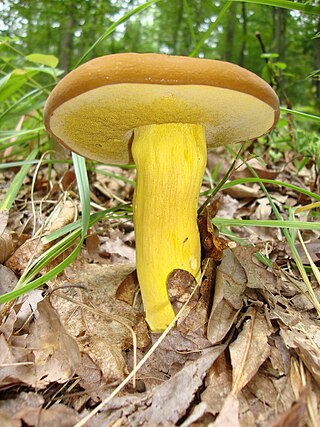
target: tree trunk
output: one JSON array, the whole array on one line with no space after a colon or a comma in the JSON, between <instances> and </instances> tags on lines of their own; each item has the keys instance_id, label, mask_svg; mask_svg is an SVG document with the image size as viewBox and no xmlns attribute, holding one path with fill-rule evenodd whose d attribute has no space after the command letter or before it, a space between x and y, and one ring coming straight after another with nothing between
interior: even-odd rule
<instances>
[{"instance_id":1,"label":"tree trunk","mask_svg":"<svg viewBox=\"0 0 320 427\"><path fill-rule=\"evenodd\" d=\"M247 45L247 18L246 9L246 5L243 1L241 9L242 21L242 41L239 58L239 64L240 66L244 66L244 62L246 49Z\"/></svg>"},{"instance_id":2,"label":"tree trunk","mask_svg":"<svg viewBox=\"0 0 320 427\"><path fill-rule=\"evenodd\" d=\"M225 43L224 58L225 61L232 61L233 57L234 43L235 30L236 24L236 16L237 4L233 3L230 7L229 9L227 22L226 27Z\"/></svg>"},{"instance_id":3,"label":"tree trunk","mask_svg":"<svg viewBox=\"0 0 320 427\"><path fill-rule=\"evenodd\" d=\"M316 38L315 40L314 38L314 67L317 72L318 70L317 74L314 79L316 103L317 108L320 110L320 38ZM320 17L318 18L317 29L317 33L320 33Z\"/></svg>"},{"instance_id":4,"label":"tree trunk","mask_svg":"<svg viewBox=\"0 0 320 427\"><path fill-rule=\"evenodd\" d=\"M278 8L272 8L273 26L273 39L275 43L274 45L275 53L278 53L281 59L285 58L286 48L286 38L287 18L288 14L287 10Z\"/></svg>"},{"instance_id":5,"label":"tree trunk","mask_svg":"<svg viewBox=\"0 0 320 427\"><path fill-rule=\"evenodd\" d=\"M60 60L59 67L66 72L70 70L71 68L72 51L73 45L73 35L74 37L73 31L75 23L73 15L73 6L74 5L70 4L67 11L67 14L64 26L63 31L62 37L60 45L60 53L59 58Z\"/></svg>"}]
</instances>

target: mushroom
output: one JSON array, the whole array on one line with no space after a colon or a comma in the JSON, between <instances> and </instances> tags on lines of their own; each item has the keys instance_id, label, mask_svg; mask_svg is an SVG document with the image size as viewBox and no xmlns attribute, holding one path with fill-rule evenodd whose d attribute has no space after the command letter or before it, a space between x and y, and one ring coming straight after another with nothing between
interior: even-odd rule
<instances>
[{"instance_id":1,"label":"mushroom","mask_svg":"<svg viewBox=\"0 0 320 427\"><path fill-rule=\"evenodd\" d=\"M164 330L175 317L168 295L166 283L169 274L175 269L183 269L192 274L198 280L200 276L200 240L197 225L198 198L207 160L207 148L245 141L264 135L274 127L279 115L279 101L273 89L258 76L236 65L220 61L158 54L145 54L128 53L103 56L87 62L65 76L50 94L45 107L44 118L46 128L58 141L73 151L91 159L106 163L136 163L137 179L133 202L133 210L136 244L137 273L147 321L152 331L158 332Z\"/></svg>"}]
</instances>

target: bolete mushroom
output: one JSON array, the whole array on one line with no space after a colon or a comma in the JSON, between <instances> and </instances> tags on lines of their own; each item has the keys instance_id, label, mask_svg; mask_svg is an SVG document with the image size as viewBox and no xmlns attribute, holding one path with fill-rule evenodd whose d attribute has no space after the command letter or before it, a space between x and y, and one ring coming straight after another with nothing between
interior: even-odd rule
<instances>
[{"instance_id":1,"label":"bolete mushroom","mask_svg":"<svg viewBox=\"0 0 320 427\"><path fill-rule=\"evenodd\" d=\"M207 161L207 148L245 141L264 135L274 127L279 115L279 101L273 89L258 76L236 65L220 61L158 54L141 54L130 53L104 56L91 60L68 74L59 82L50 95L45 106L44 119L47 130L60 142L73 151L91 159L107 163L122 163L132 162L136 163L137 179L133 203L137 266L137 272L147 321L152 331L163 331L173 319L175 315L169 300L166 284L168 275L175 269L182 269L191 273L198 280L200 276L200 243L197 221L198 197Z\"/></svg>"}]
</instances>

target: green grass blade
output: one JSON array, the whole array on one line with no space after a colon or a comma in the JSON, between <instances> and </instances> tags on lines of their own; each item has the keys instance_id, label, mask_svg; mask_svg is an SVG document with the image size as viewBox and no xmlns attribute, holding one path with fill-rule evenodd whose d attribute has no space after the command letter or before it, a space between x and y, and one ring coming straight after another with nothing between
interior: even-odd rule
<instances>
[{"instance_id":1,"label":"green grass blade","mask_svg":"<svg viewBox=\"0 0 320 427\"><path fill-rule=\"evenodd\" d=\"M24 180L28 173L30 169L31 165L29 164L24 164L21 168L19 172L15 176L12 182L3 199L0 203L0 211L7 209L9 210L17 196L18 192L19 192ZM37 148L31 151L26 160L34 160L39 152Z\"/></svg>"},{"instance_id":2,"label":"green grass blade","mask_svg":"<svg viewBox=\"0 0 320 427\"><path fill-rule=\"evenodd\" d=\"M42 285L48 281L55 277L59 274L69 265L75 260L81 249L83 243L83 239L81 239L77 246L71 254L69 254L67 258L44 275L30 282L28 282L20 287L12 291L7 293L0 296L0 303L5 303L31 291L32 290Z\"/></svg>"},{"instance_id":3,"label":"green grass blade","mask_svg":"<svg viewBox=\"0 0 320 427\"><path fill-rule=\"evenodd\" d=\"M128 215L128 211L127 209L131 206L128 204L124 205L116 206L90 215L89 222L89 227L92 227L96 223L101 220L108 217L120 217L116 214L123 212L123 215ZM78 220L61 228L51 233L43 238L44 243L48 243L53 241L78 228L80 229L83 220Z\"/></svg>"},{"instance_id":4,"label":"green grass blade","mask_svg":"<svg viewBox=\"0 0 320 427\"><path fill-rule=\"evenodd\" d=\"M236 179L232 181L226 183L221 187L221 191L235 186L239 184L256 183L260 183L260 184L264 183L281 186L287 188L291 189L297 192L305 195L309 197L318 201L320 201L320 195L317 194L310 191L289 183L275 180L261 178L257 177L258 178L251 177L253 178L246 178ZM206 195L213 190L209 190L209 192L207 190Z\"/></svg>"},{"instance_id":5,"label":"green grass blade","mask_svg":"<svg viewBox=\"0 0 320 427\"><path fill-rule=\"evenodd\" d=\"M292 10L297 10L303 12L307 14L314 14L319 15L320 13L320 7L316 6L313 6L307 3L308 2L304 3L294 1L286 0L233 0L231 1L238 2L243 2L258 5L263 5L282 8Z\"/></svg>"},{"instance_id":6,"label":"green grass blade","mask_svg":"<svg viewBox=\"0 0 320 427\"><path fill-rule=\"evenodd\" d=\"M237 227L246 226L250 226L267 227L287 229L295 229L316 230L320 230L320 223L312 222L297 221L285 220L251 220L239 219L217 218L213 218L212 223L216 226L239 226Z\"/></svg>"},{"instance_id":7,"label":"green grass blade","mask_svg":"<svg viewBox=\"0 0 320 427\"><path fill-rule=\"evenodd\" d=\"M16 288L24 287L27 283L31 281L43 268L74 244L75 240L81 235L81 229L79 229L74 231L70 234L66 236L60 241L40 255L37 259L35 259L25 272L21 276L16 286Z\"/></svg>"},{"instance_id":8,"label":"green grass blade","mask_svg":"<svg viewBox=\"0 0 320 427\"><path fill-rule=\"evenodd\" d=\"M282 112L294 115L297 119L307 120L311 120L317 123L318 124L320 124L320 117L318 116L313 115L301 112L294 110L289 109L282 107L280 108L281 112Z\"/></svg>"},{"instance_id":9,"label":"green grass blade","mask_svg":"<svg viewBox=\"0 0 320 427\"><path fill-rule=\"evenodd\" d=\"M24 130L18 131L1 131L0 134L0 143L3 143L12 139L13 138L19 138L28 135L31 139L32 137L32 136L37 134L40 132L44 131L44 126L40 126L40 127L33 129Z\"/></svg>"},{"instance_id":10,"label":"green grass blade","mask_svg":"<svg viewBox=\"0 0 320 427\"><path fill-rule=\"evenodd\" d=\"M79 192L81 205L82 215L82 236L84 237L87 233L88 228L90 219L90 193L88 177L86 167L86 163L85 158L74 153L72 153L72 157L75 169L75 171Z\"/></svg>"}]
</instances>

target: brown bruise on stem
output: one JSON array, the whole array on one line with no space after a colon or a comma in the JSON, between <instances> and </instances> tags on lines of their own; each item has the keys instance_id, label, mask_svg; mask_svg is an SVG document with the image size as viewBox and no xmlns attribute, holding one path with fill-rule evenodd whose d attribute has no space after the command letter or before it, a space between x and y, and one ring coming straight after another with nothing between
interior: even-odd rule
<instances>
[{"instance_id":1,"label":"brown bruise on stem","mask_svg":"<svg viewBox=\"0 0 320 427\"><path fill-rule=\"evenodd\" d=\"M169 123L171 124L150 125L137 128L134 132L135 137L132 146L132 153L137 169L137 181L133 203L134 209L134 221L136 241L137 265L137 272L146 314L146 319L152 331L159 332L164 330L173 319L175 315L169 300L166 284L169 274L175 269L182 269L191 273L197 280L200 276L200 245L199 232L197 226L197 216L198 198L206 164L207 155L204 129L202 125Z\"/></svg>"}]
</instances>

